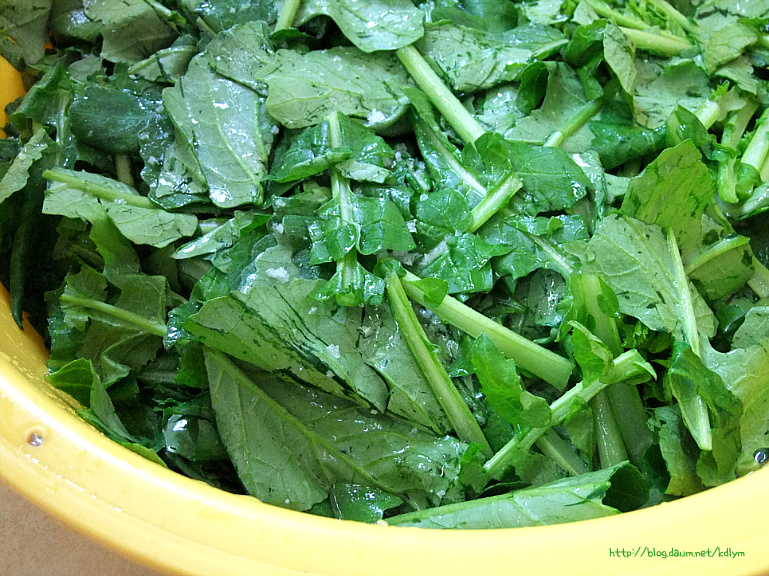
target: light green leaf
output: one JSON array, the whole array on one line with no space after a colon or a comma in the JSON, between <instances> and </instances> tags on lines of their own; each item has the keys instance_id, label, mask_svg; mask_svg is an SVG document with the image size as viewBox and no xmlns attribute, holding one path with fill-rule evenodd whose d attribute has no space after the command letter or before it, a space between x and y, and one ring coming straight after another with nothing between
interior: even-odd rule
<instances>
[{"instance_id":1,"label":"light green leaf","mask_svg":"<svg viewBox=\"0 0 769 576\"><path fill-rule=\"evenodd\" d=\"M743 404L743 410L740 420L740 434L742 446L737 467L739 473L743 473L756 469L757 464L754 458L755 451L769 447L769 337L765 333L762 339L745 347L736 348L727 353L718 352L708 345L703 346L703 359L706 365L721 377L726 385ZM746 318L749 327L764 326L765 318L761 321L752 316L750 323ZM751 341L741 339L739 344L747 344Z\"/></svg>"},{"instance_id":2,"label":"light green leaf","mask_svg":"<svg viewBox=\"0 0 769 576\"><path fill-rule=\"evenodd\" d=\"M176 37L175 32L159 18L154 9L145 0L82 0L86 16L92 20L98 21L102 24L101 32L103 39L102 58L114 62L137 63L150 56L158 50L169 46Z\"/></svg>"},{"instance_id":3,"label":"light green leaf","mask_svg":"<svg viewBox=\"0 0 769 576\"><path fill-rule=\"evenodd\" d=\"M685 428L679 410L674 406L663 406L653 409L653 415L649 420L649 425L656 435L661 453L670 478L664 493L676 496L685 496L693 494L704 489L696 471L696 460L693 455L697 454L697 448L688 432Z\"/></svg>"},{"instance_id":4,"label":"light green leaf","mask_svg":"<svg viewBox=\"0 0 769 576\"><path fill-rule=\"evenodd\" d=\"M531 50L519 47L511 42L503 35L464 26L447 20L426 25L424 37L416 45L419 50L429 61L435 65L454 90L460 92L475 92L516 78L529 61L532 55Z\"/></svg>"},{"instance_id":5,"label":"light green leaf","mask_svg":"<svg viewBox=\"0 0 769 576\"><path fill-rule=\"evenodd\" d=\"M375 128L382 128L391 124L405 111L408 100L401 90L401 86L412 84L410 78L396 57L389 53L362 54L355 49L340 47L327 50L318 50L303 54L288 50L278 50L274 63L262 69L256 79L266 81L269 88L267 108L271 115L287 128L300 128L316 124L325 119L334 110L365 121L366 125Z\"/></svg>"},{"instance_id":6,"label":"light green leaf","mask_svg":"<svg viewBox=\"0 0 769 576\"><path fill-rule=\"evenodd\" d=\"M16 156L7 171L0 180L0 204L12 195L25 187L29 178L29 173L30 169L34 163L42 158L44 153L53 142L48 136L45 128L40 128L22 148Z\"/></svg>"},{"instance_id":7,"label":"light green leaf","mask_svg":"<svg viewBox=\"0 0 769 576\"><path fill-rule=\"evenodd\" d=\"M389 0L385 2L378 0L311 0L301 3L301 8L295 19L295 25L299 26L319 15L328 16L335 22L347 39L363 52L369 53L381 50L393 50L413 43L423 35L423 27L424 13L409 0Z\"/></svg>"},{"instance_id":8,"label":"light green leaf","mask_svg":"<svg viewBox=\"0 0 769 576\"><path fill-rule=\"evenodd\" d=\"M133 242L150 245L161 248L182 237L191 235L197 230L197 218L190 214L175 214L158 208L145 197L141 196L132 188L120 182L98 175L80 171L74 171L57 168L44 174L51 182L47 191L43 209L45 214L54 214L94 221L110 218L124 236Z\"/></svg>"},{"instance_id":9,"label":"light green leaf","mask_svg":"<svg viewBox=\"0 0 769 576\"><path fill-rule=\"evenodd\" d=\"M737 22L716 31L709 39L705 52L704 64L707 71L712 74L721 66L739 57L745 49L758 41L758 36L755 28L741 22Z\"/></svg>"},{"instance_id":10,"label":"light green leaf","mask_svg":"<svg viewBox=\"0 0 769 576\"><path fill-rule=\"evenodd\" d=\"M659 227L619 214L613 214L604 219L600 228L589 242L587 260L583 266L583 272L601 275L618 297L621 312L636 317L653 330L672 333L682 338L685 331L690 334L686 327L695 324L698 331L712 337L715 333L716 323L714 315L693 286L681 283L676 271L677 267L670 252L665 235Z\"/></svg>"},{"instance_id":11,"label":"light green leaf","mask_svg":"<svg viewBox=\"0 0 769 576\"><path fill-rule=\"evenodd\" d=\"M603 36L604 59L619 81L620 85L625 93L631 96L633 95L636 81L635 49L633 44L627 37L618 27L611 23L607 23L604 29Z\"/></svg>"},{"instance_id":12,"label":"light green leaf","mask_svg":"<svg viewBox=\"0 0 769 576\"><path fill-rule=\"evenodd\" d=\"M692 142L687 140L676 146L665 150L649 165L640 176L631 179L622 204L622 210L630 216L672 231L676 237L682 256L686 255L695 250L702 234L701 220L702 216L712 200L715 186L709 170L702 161L702 157Z\"/></svg>"},{"instance_id":13,"label":"light green leaf","mask_svg":"<svg viewBox=\"0 0 769 576\"><path fill-rule=\"evenodd\" d=\"M207 182L211 199L219 207L233 207L250 203L261 203L263 199L262 179L267 175L267 164L274 137L272 122L265 109L263 99L251 89L220 76L211 69L206 54L193 59L186 74L174 87L163 90L164 103L175 125L191 144Z\"/></svg>"},{"instance_id":14,"label":"light green leaf","mask_svg":"<svg viewBox=\"0 0 769 576\"><path fill-rule=\"evenodd\" d=\"M52 4L51 0L1 0L0 5L0 50L4 55L14 60L13 56L17 54L29 65L36 64L44 55L44 46L48 42L47 23Z\"/></svg>"},{"instance_id":15,"label":"light green leaf","mask_svg":"<svg viewBox=\"0 0 769 576\"><path fill-rule=\"evenodd\" d=\"M538 487L522 489L498 496L492 496L461 503L405 514L387 519L388 524L392 525L439 529L472 529L507 528L556 524L619 514L618 508L626 510L642 505L648 497L649 485L637 469L625 462L617 466L558 480Z\"/></svg>"}]
</instances>

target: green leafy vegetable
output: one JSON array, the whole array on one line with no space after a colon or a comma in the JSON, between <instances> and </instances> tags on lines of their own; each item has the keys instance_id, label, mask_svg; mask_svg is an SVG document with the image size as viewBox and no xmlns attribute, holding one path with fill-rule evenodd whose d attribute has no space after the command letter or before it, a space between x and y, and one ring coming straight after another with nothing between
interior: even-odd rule
<instances>
[{"instance_id":1,"label":"green leafy vegetable","mask_svg":"<svg viewBox=\"0 0 769 576\"><path fill-rule=\"evenodd\" d=\"M766 94L768 4L763 1L667 2L440 0L285 0L0 0L0 51L23 75L28 94L6 105L8 120L0 146L0 281L9 288L12 315L21 328L28 317L50 349L49 382L81 404L80 417L126 448L192 478L275 505L338 519L437 528L504 528L597 518L692 495L758 469L769 447L769 111Z\"/></svg>"},{"instance_id":2,"label":"green leafy vegetable","mask_svg":"<svg viewBox=\"0 0 769 576\"><path fill-rule=\"evenodd\" d=\"M443 529L453 528L459 529L506 528L556 524L612 515L638 507L645 502L649 487L639 472L627 463L536 487L497 496L492 496L476 500L393 517L386 521L391 525Z\"/></svg>"}]
</instances>

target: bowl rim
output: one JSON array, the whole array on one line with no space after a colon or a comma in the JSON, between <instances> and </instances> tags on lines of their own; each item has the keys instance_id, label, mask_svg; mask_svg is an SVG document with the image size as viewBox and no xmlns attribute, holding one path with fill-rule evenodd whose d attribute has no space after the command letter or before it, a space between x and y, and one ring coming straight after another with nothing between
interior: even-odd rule
<instances>
[{"instance_id":1,"label":"bowl rim","mask_svg":"<svg viewBox=\"0 0 769 576\"><path fill-rule=\"evenodd\" d=\"M527 574L550 574L568 565L573 574L603 575L653 572L658 575L686 573L748 575L769 573L769 560L764 551L769 548L769 469L759 471L720 487L676 501L620 515L569 524L498 530L440 531L371 525L321 518L264 504L252 497L230 494L170 471L113 442L75 414L76 402L45 382L47 353L39 336L27 325L21 336L11 318L7 291L0 290L0 479L66 525L118 553L161 573L194 576L215 573L223 576L309 574L341 576L441 573L462 575L482 567L489 574L507 574L514 566L525 567ZM742 557L670 556L670 551L716 551L746 554ZM631 558L613 555L609 549L629 550ZM648 555L665 551L669 557ZM399 552L387 556L388 548Z\"/></svg>"},{"instance_id":2,"label":"bowl rim","mask_svg":"<svg viewBox=\"0 0 769 576\"><path fill-rule=\"evenodd\" d=\"M0 479L27 499L79 533L136 562L161 573L189 576L223 576L311 574L322 575L418 576L426 573L465 574L481 569L490 574L505 574L520 568L529 575L550 574L565 568L575 575L639 574L652 572L659 576L687 573L742 576L769 574L769 522L769 467L719 487L669 503L615 516L569 524L499 530L440 531L370 525L317 517L264 504L252 497L229 494L164 468L113 442L76 415L77 403L45 382L47 353L42 340L27 323L21 333L11 317L8 292L0 284ZM0 58L0 98L3 104L24 93L21 78ZM649 556L649 552L696 552L716 549L723 553L741 553L745 556ZM630 557L618 555L619 550L630 550Z\"/></svg>"}]
</instances>

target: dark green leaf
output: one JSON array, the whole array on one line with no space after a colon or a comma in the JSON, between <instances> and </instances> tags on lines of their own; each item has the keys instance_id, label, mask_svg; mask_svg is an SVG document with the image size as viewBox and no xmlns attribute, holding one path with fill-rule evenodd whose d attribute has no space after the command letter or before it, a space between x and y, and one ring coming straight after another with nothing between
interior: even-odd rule
<instances>
[{"instance_id":1,"label":"dark green leaf","mask_svg":"<svg viewBox=\"0 0 769 576\"><path fill-rule=\"evenodd\" d=\"M267 175L267 163L274 137L272 121L265 110L263 99L251 89L219 76L208 66L208 59L206 55L194 58L186 74L175 87L164 90L163 101L175 125L192 147L207 182L211 199L217 206L232 207L250 203L261 203L263 199L262 179Z\"/></svg>"},{"instance_id":2,"label":"dark green leaf","mask_svg":"<svg viewBox=\"0 0 769 576\"><path fill-rule=\"evenodd\" d=\"M266 81L269 89L266 108L274 118L288 128L301 128L316 124L326 118L330 112L336 110L348 116L364 120L367 126L380 129L390 125L405 112L407 100L400 87L411 83L408 75L396 57L389 53L362 54L345 46L322 51L313 51L303 55L287 50L278 50L274 63L262 69L256 79Z\"/></svg>"},{"instance_id":3,"label":"dark green leaf","mask_svg":"<svg viewBox=\"0 0 769 576\"><path fill-rule=\"evenodd\" d=\"M455 440L413 431L411 427L393 419L375 416L347 401L268 377L261 377L259 387L221 353L209 351L206 358L214 409L222 439L246 488L261 501L303 511L324 499L335 484L348 483L377 487L392 494L426 493L438 500L456 482L463 445ZM371 442L364 430L376 428L379 442Z\"/></svg>"},{"instance_id":4,"label":"dark green leaf","mask_svg":"<svg viewBox=\"0 0 769 576\"><path fill-rule=\"evenodd\" d=\"M22 61L29 65L33 65L37 63L43 58L45 45L48 41L47 30L47 23L51 7L51 0L27 0L23 2L12 0L1 0L0 5L0 54L12 61Z\"/></svg>"},{"instance_id":5,"label":"dark green leaf","mask_svg":"<svg viewBox=\"0 0 769 576\"><path fill-rule=\"evenodd\" d=\"M73 134L83 143L112 154L127 153L133 152L139 148L139 132L150 122L149 114L143 110L137 97L125 91L95 86L88 86L82 95L76 95L69 108L70 120Z\"/></svg>"}]
</instances>

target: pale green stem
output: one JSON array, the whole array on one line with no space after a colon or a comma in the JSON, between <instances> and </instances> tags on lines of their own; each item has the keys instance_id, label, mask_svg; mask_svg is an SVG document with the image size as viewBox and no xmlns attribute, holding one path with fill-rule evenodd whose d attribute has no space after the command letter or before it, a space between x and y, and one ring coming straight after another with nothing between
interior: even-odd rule
<instances>
[{"instance_id":1,"label":"pale green stem","mask_svg":"<svg viewBox=\"0 0 769 576\"><path fill-rule=\"evenodd\" d=\"M342 226L354 223L352 200L352 193L348 179L342 175L337 167L333 166L329 169L331 182L332 196L338 202L340 209L340 221ZM357 261L357 254L356 250L350 250L337 263L337 270L341 273L343 285L348 286L353 282L351 275L355 272ZM343 142L338 112L334 111L328 117L330 142L333 147L341 147Z\"/></svg>"},{"instance_id":2,"label":"pale green stem","mask_svg":"<svg viewBox=\"0 0 769 576\"><path fill-rule=\"evenodd\" d=\"M644 451L653 441L652 435L646 424L646 417L638 389L621 381L610 386L593 400L598 400L598 409L593 405L596 428L609 436L597 435L600 458L603 466L610 465L605 463L621 461L629 456L631 461L638 466ZM623 348L616 320L603 313L598 304L597 296L602 290L597 276L590 274L582 274L581 279L586 300L585 304L595 324L594 333L611 351L615 357L622 353ZM601 411L605 402L611 410ZM622 445L622 451L616 449L620 441Z\"/></svg>"},{"instance_id":3,"label":"pale green stem","mask_svg":"<svg viewBox=\"0 0 769 576\"><path fill-rule=\"evenodd\" d=\"M291 28L295 17L301 4L301 0L284 0L284 3L275 26L274 31L277 31Z\"/></svg>"},{"instance_id":4,"label":"pale green stem","mask_svg":"<svg viewBox=\"0 0 769 576\"><path fill-rule=\"evenodd\" d=\"M656 34L644 31L620 26L620 28L626 36L632 40L636 48L657 54L670 57L677 56L683 51L693 48L692 44L685 40L676 36L668 35Z\"/></svg>"},{"instance_id":5,"label":"pale green stem","mask_svg":"<svg viewBox=\"0 0 769 576\"><path fill-rule=\"evenodd\" d=\"M431 146L436 150L445 163L446 162L452 171L459 176L460 180L465 183L468 187L477 192L484 197L487 193L486 188L478 182L474 175L467 170L464 165L459 162L456 157L444 144L422 119L418 120L424 128L423 131L429 141Z\"/></svg>"},{"instance_id":6,"label":"pale green stem","mask_svg":"<svg viewBox=\"0 0 769 576\"><path fill-rule=\"evenodd\" d=\"M519 335L450 296L445 296L442 302L437 305L428 304L422 291L413 283L421 280L416 276L407 272L403 280L404 289L409 297L431 310L447 322L459 328L475 339L484 333L506 357L511 358L522 368L541 378L561 390L565 388L573 370L573 365L569 360Z\"/></svg>"},{"instance_id":7,"label":"pale green stem","mask_svg":"<svg viewBox=\"0 0 769 576\"><path fill-rule=\"evenodd\" d=\"M761 116L757 123L757 127L741 159L741 163L747 165L751 166L760 172L769 152L769 108Z\"/></svg>"},{"instance_id":8,"label":"pale green stem","mask_svg":"<svg viewBox=\"0 0 769 576\"><path fill-rule=\"evenodd\" d=\"M694 34L702 32L702 30L699 25L694 22L683 14L665 0L646 0L655 6L668 16L672 20L676 22L683 29Z\"/></svg>"},{"instance_id":9,"label":"pale green stem","mask_svg":"<svg viewBox=\"0 0 769 576\"><path fill-rule=\"evenodd\" d=\"M623 442L621 433L605 389L596 395L590 402L594 418L596 444L601 468L609 467L627 460L628 456Z\"/></svg>"},{"instance_id":10,"label":"pale green stem","mask_svg":"<svg viewBox=\"0 0 769 576\"><path fill-rule=\"evenodd\" d=\"M491 458L483 466L485 472L493 478L505 470L510 464L516 453L530 449L533 444L553 427L562 423L568 414L571 404L577 397L581 397L584 401L588 401L607 385L598 379L587 385L581 382L576 385L551 404L551 426L534 428L526 427L514 435L512 439Z\"/></svg>"},{"instance_id":11,"label":"pale green stem","mask_svg":"<svg viewBox=\"0 0 769 576\"><path fill-rule=\"evenodd\" d=\"M104 313L117 319L135 326L148 334L165 337L167 333L167 329L165 325L161 323L155 323L142 316L106 303L88 298L84 298L71 294L65 293L60 296L60 301L66 303Z\"/></svg>"},{"instance_id":12,"label":"pale green stem","mask_svg":"<svg viewBox=\"0 0 769 576\"><path fill-rule=\"evenodd\" d=\"M643 402L636 386L623 382L618 382L608 387L605 391L608 397L617 422L630 462L637 466L641 465L644 453L654 441L653 435L647 424L647 419Z\"/></svg>"},{"instance_id":13,"label":"pale green stem","mask_svg":"<svg viewBox=\"0 0 769 576\"><path fill-rule=\"evenodd\" d=\"M142 208L157 208L157 206L150 200L144 196L118 192L109 187L100 185L56 170L45 170L42 175L47 180L66 184L71 187L93 195L101 199L109 201L113 201L117 200L129 205Z\"/></svg>"},{"instance_id":14,"label":"pale green stem","mask_svg":"<svg viewBox=\"0 0 769 576\"><path fill-rule=\"evenodd\" d=\"M396 53L406 69L422 91L426 94L432 103L441 113L462 139L468 143L474 142L481 135L486 132L459 100L446 86L441 79L433 70L418 50L412 44L398 49Z\"/></svg>"},{"instance_id":15,"label":"pale green stem","mask_svg":"<svg viewBox=\"0 0 769 576\"><path fill-rule=\"evenodd\" d=\"M489 218L506 205L515 194L521 189L523 185L520 179L512 174L502 180L500 184L488 192L481 202L472 210L472 221L469 227L468 232L472 233L478 230Z\"/></svg>"},{"instance_id":16,"label":"pale green stem","mask_svg":"<svg viewBox=\"0 0 769 576\"><path fill-rule=\"evenodd\" d=\"M696 256L686 263L684 269L686 274L690 275L698 269L709 262L730 251L749 244L749 238L739 235L727 237L721 240Z\"/></svg>"},{"instance_id":17,"label":"pale green stem","mask_svg":"<svg viewBox=\"0 0 769 576\"><path fill-rule=\"evenodd\" d=\"M481 445L483 454L489 457L493 453L479 425L434 351L415 313L397 274L392 271L386 280L386 287L388 299L399 328L411 352L459 438L466 442Z\"/></svg>"},{"instance_id":18,"label":"pale green stem","mask_svg":"<svg viewBox=\"0 0 769 576\"><path fill-rule=\"evenodd\" d=\"M708 99L695 111L695 114L706 129L709 129L718 119L721 113L721 108L718 103L712 100Z\"/></svg>"},{"instance_id":19,"label":"pale green stem","mask_svg":"<svg viewBox=\"0 0 769 576\"><path fill-rule=\"evenodd\" d=\"M131 162L129 156L126 154L118 154L114 156L117 178L117 179L128 186L135 188L135 183L131 171Z\"/></svg>"},{"instance_id":20,"label":"pale green stem","mask_svg":"<svg viewBox=\"0 0 769 576\"><path fill-rule=\"evenodd\" d=\"M196 23L201 30L212 37L216 36L217 34L205 21L201 16L196 19Z\"/></svg>"},{"instance_id":21,"label":"pale green stem","mask_svg":"<svg viewBox=\"0 0 769 576\"><path fill-rule=\"evenodd\" d=\"M649 24L633 16L624 14L613 9L603 2L594 0L584 0L597 14L614 22L615 24L637 30L644 30L650 27Z\"/></svg>"},{"instance_id":22,"label":"pale green stem","mask_svg":"<svg viewBox=\"0 0 769 576\"><path fill-rule=\"evenodd\" d=\"M567 138L573 134L600 110L602 105L602 100L597 99L588 102L579 109L567 122L561 129L553 133L545 142L543 146L552 147L559 147L563 142Z\"/></svg>"},{"instance_id":23,"label":"pale green stem","mask_svg":"<svg viewBox=\"0 0 769 576\"><path fill-rule=\"evenodd\" d=\"M550 429L540 439L536 441L536 445L544 455L567 471L570 475L575 476L584 473L588 471L587 465L578 455L554 430Z\"/></svg>"}]
</instances>

